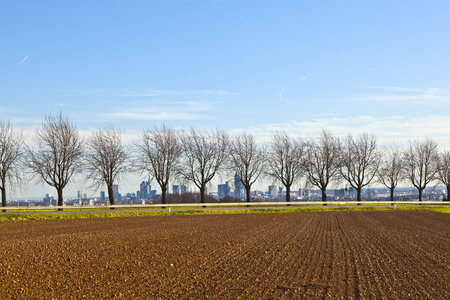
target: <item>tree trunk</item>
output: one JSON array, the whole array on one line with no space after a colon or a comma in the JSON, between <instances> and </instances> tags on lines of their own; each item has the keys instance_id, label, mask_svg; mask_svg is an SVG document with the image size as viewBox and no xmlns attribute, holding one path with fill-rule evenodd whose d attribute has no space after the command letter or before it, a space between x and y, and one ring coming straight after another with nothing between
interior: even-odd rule
<instances>
[{"instance_id":1,"label":"tree trunk","mask_svg":"<svg viewBox=\"0 0 450 300\"><path fill-rule=\"evenodd\" d=\"M423 189L418 189L419 197L419 202L422 202L422 193Z\"/></svg>"},{"instance_id":2,"label":"tree trunk","mask_svg":"<svg viewBox=\"0 0 450 300\"><path fill-rule=\"evenodd\" d=\"M251 190L250 186L246 186L245 189L246 187L246 196L247 202L251 202L250 188Z\"/></svg>"},{"instance_id":3,"label":"tree trunk","mask_svg":"<svg viewBox=\"0 0 450 300\"><path fill-rule=\"evenodd\" d=\"M114 193L113 188L113 184L109 184L107 185L108 195L109 201L111 205L115 205ZM110 208L113 209L115 208Z\"/></svg>"},{"instance_id":4,"label":"tree trunk","mask_svg":"<svg viewBox=\"0 0 450 300\"><path fill-rule=\"evenodd\" d=\"M286 188L286 202L290 202L290 185L287 185Z\"/></svg>"},{"instance_id":5,"label":"tree trunk","mask_svg":"<svg viewBox=\"0 0 450 300\"><path fill-rule=\"evenodd\" d=\"M202 187L200 189L200 203L205 203L205 187L203 184Z\"/></svg>"},{"instance_id":6,"label":"tree trunk","mask_svg":"<svg viewBox=\"0 0 450 300\"><path fill-rule=\"evenodd\" d=\"M390 188L390 193L391 205L394 205L394 188Z\"/></svg>"},{"instance_id":7,"label":"tree trunk","mask_svg":"<svg viewBox=\"0 0 450 300\"><path fill-rule=\"evenodd\" d=\"M322 188L324 189L321 189L322 195L322 202L324 202L323 204L324 206L328 205L326 203L327 201L326 188Z\"/></svg>"},{"instance_id":8,"label":"tree trunk","mask_svg":"<svg viewBox=\"0 0 450 300\"><path fill-rule=\"evenodd\" d=\"M356 189L357 193L357 202L361 202L361 188L358 188ZM358 203L358 205L361 205L361 203Z\"/></svg>"},{"instance_id":9,"label":"tree trunk","mask_svg":"<svg viewBox=\"0 0 450 300\"><path fill-rule=\"evenodd\" d=\"M450 201L449 197L450 185L450 184L446 186L447 190L447 201Z\"/></svg>"},{"instance_id":10,"label":"tree trunk","mask_svg":"<svg viewBox=\"0 0 450 300\"><path fill-rule=\"evenodd\" d=\"M58 200L58 206L62 207L63 205L63 189L61 188L57 188ZM58 211L62 211L64 209L60 208L59 207Z\"/></svg>"},{"instance_id":11,"label":"tree trunk","mask_svg":"<svg viewBox=\"0 0 450 300\"><path fill-rule=\"evenodd\" d=\"M4 187L5 185L3 184L3 188L0 188L1 192L2 202L2 207L6 207L6 188ZM1 210L4 212L6 212L6 210Z\"/></svg>"},{"instance_id":12,"label":"tree trunk","mask_svg":"<svg viewBox=\"0 0 450 300\"><path fill-rule=\"evenodd\" d=\"M161 196L162 198L161 203L163 204L167 204L167 185L162 185L161 188Z\"/></svg>"}]
</instances>

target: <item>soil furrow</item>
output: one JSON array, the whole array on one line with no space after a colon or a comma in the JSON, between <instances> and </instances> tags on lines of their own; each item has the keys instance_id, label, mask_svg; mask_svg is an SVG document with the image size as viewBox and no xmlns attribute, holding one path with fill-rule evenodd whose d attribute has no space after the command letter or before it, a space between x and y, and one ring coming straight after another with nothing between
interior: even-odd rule
<instances>
[{"instance_id":1,"label":"soil furrow","mask_svg":"<svg viewBox=\"0 0 450 300\"><path fill-rule=\"evenodd\" d=\"M193 299L197 298L234 299L439 299L450 298L448 287L450 280L450 215L427 211L342 211L313 213L253 214L119 218L12 222L0 222L0 299L64 299L79 298L114 299Z\"/></svg>"}]
</instances>

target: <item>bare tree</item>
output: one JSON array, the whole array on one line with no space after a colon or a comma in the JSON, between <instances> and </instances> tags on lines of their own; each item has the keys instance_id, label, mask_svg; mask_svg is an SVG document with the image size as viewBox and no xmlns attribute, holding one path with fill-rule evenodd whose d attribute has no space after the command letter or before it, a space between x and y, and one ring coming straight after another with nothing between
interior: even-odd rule
<instances>
[{"instance_id":1,"label":"bare tree","mask_svg":"<svg viewBox=\"0 0 450 300\"><path fill-rule=\"evenodd\" d=\"M57 116L47 116L45 120L37 130L35 140L35 146L27 148L27 166L33 174L57 190L58 198L58 206L63 206L63 190L76 172L80 171L82 164L84 146L84 142L74 124L69 118L62 115L62 113Z\"/></svg>"},{"instance_id":2,"label":"bare tree","mask_svg":"<svg viewBox=\"0 0 450 300\"><path fill-rule=\"evenodd\" d=\"M229 137L222 131L217 130L213 132L204 132L191 129L189 132L183 135L182 140L183 153L182 160L178 167L177 172L179 176L186 180L192 181L200 191L200 199L201 203L205 203L205 192L206 186L213 178L224 164L229 154Z\"/></svg>"},{"instance_id":3,"label":"bare tree","mask_svg":"<svg viewBox=\"0 0 450 300\"><path fill-rule=\"evenodd\" d=\"M423 191L429 183L433 181L438 171L438 144L432 138L426 138L424 141L416 140L409 142L409 146L404 153L404 163L406 172L406 176L412 184L413 186L417 188L419 195L419 201L422 201L422 197Z\"/></svg>"},{"instance_id":4,"label":"bare tree","mask_svg":"<svg viewBox=\"0 0 450 300\"><path fill-rule=\"evenodd\" d=\"M297 139L292 139L285 131L275 131L272 136L272 140L268 152L268 160L267 158L268 168L267 175L280 182L286 187L286 202L290 202L290 192L292 184L298 181L303 174L305 150L305 143Z\"/></svg>"},{"instance_id":5,"label":"bare tree","mask_svg":"<svg viewBox=\"0 0 450 300\"><path fill-rule=\"evenodd\" d=\"M246 196L247 202L251 202L250 190L251 192L251 187L259 178L265 169L265 162L266 158L265 151L262 147L257 144L253 136L253 135L244 132L240 134L237 134L230 145L230 160L232 169L236 172L240 179L240 180L246 191Z\"/></svg>"},{"instance_id":6,"label":"bare tree","mask_svg":"<svg viewBox=\"0 0 450 300\"><path fill-rule=\"evenodd\" d=\"M439 155L439 164L438 168L437 179L446 186L447 194L447 201L450 201L449 195L450 191L450 151L447 150L445 151Z\"/></svg>"},{"instance_id":7,"label":"bare tree","mask_svg":"<svg viewBox=\"0 0 450 300\"><path fill-rule=\"evenodd\" d=\"M341 163L341 167L340 171L341 175L357 192L357 201L361 201L361 192L363 188L370 184L376 175L379 167L379 153L377 150L376 139L374 135L370 135L364 132L359 138L355 139L350 135L345 140L342 151Z\"/></svg>"},{"instance_id":8,"label":"bare tree","mask_svg":"<svg viewBox=\"0 0 450 300\"><path fill-rule=\"evenodd\" d=\"M24 147L23 137L21 133L14 128L11 122L6 122L0 121L0 186L2 202L2 207L6 207L6 193L7 185L12 188L21 182L21 166L20 164L23 153Z\"/></svg>"},{"instance_id":9,"label":"bare tree","mask_svg":"<svg viewBox=\"0 0 450 300\"><path fill-rule=\"evenodd\" d=\"M128 152L126 148L122 143L121 138L121 132L110 127L100 130L94 131L88 141L88 150L86 154L86 162L85 166L89 179L93 181L93 187L97 189L105 184L107 187L109 200L111 205L115 204L113 188L114 182L125 172L127 172L129 167L127 163L129 158Z\"/></svg>"},{"instance_id":10,"label":"bare tree","mask_svg":"<svg viewBox=\"0 0 450 300\"><path fill-rule=\"evenodd\" d=\"M162 204L166 204L168 183L176 164L179 160L183 150L180 141L180 133L174 129L162 125L160 128L146 129L140 136L136 146L138 154L137 159L137 167L143 172L148 172L157 182L161 188L162 200Z\"/></svg>"},{"instance_id":11,"label":"bare tree","mask_svg":"<svg viewBox=\"0 0 450 300\"><path fill-rule=\"evenodd\" d=\"M308 142L305 163L305 169L308 181L313 185L319 188L322 193L322 201L325 202L327 201L326 189L331 182L336 179L340 169L340 153L341 149L340 140L332 135L330 131L322 130L321 136Z\"/></svg>"},{"instance_id":12,"label":"bare tree","mask_svg":"<svg viewBox=\"0 0 450 300\"><path fill-rule=\"evenodd\" d=\"M394 202L394 190L398 185L398 184L404 177L404 168L402 156L402 153L398 147L394 145L390 145L383 149L382 154L380 161L380 166L377 175L378 181L387 187L390 191L390 196L391 202Z\"/></svg>"}]
</instances>

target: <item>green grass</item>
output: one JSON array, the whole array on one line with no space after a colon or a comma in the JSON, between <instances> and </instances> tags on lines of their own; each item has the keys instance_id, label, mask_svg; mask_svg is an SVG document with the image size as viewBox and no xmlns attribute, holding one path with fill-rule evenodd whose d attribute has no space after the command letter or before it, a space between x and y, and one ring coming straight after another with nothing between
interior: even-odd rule
<instances>
[{"instance_id":1,"label":"green grass","mask_svg":"<svg viewBox=\"0 0 450 300\"><path fill-rule=\"evenodd\" d=\"M450 213L450 207L434 207L429 209L439 212L446 213Z\"/></svg>"},{"instance_id":2,"label":"green grass","mask_svg":"<svg viewBox=\"0 0 450 300\"><path fill-rule=\"evenodd\" d=\"M237 214L260 213L277 213L300 212L311 212L334 211L346 211L387 210L400 210L423 209L429 209L440 212L450 213L450 207L432 207L434 208L426 207L378 207L374 206L370 207L365 206L363 207L348 207L330 208L324 207L302 208L281 208L259 209L240 209L218 210L195 210L195 209L183 211L163 212L126 212L120 211L100 213L86 213L44 214L10 214L0 215L0 221L13 220L41 220L66 219L104 218L119 217L159 216L182 215L200 215L223 214Z\"/></svg>"}]
</instances>

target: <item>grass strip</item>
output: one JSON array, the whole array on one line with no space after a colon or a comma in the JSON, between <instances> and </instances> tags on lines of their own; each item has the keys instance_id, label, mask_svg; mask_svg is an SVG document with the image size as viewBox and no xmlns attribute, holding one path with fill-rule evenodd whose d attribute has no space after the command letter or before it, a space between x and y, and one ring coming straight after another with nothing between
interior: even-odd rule
<instances>
[{"instance_id":1,"label":"grass strip","mask_svg":"<svg viewBox=\"0 0 450 300\"><path fill-rule=\"evenodd\" d=\"M201 215L224 214L237 214L260 213L278 213L301 212L312 212L335 211L357 211L378 210L382 211L393 210L414 210L429 209L440 212L450 213L450 208L430 207L358 207L349 207L329 208L323 207L315 208L278 208L256 209L241 209L219 210L193 210L165 212L116 212L94 213L76 213L54 214L10 214L0 215L0 221L17 220L44 220L67 219L107 218L116 217L129 217L152 216L188 215Z\"/></svg>"}]
</instances>

